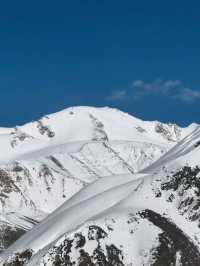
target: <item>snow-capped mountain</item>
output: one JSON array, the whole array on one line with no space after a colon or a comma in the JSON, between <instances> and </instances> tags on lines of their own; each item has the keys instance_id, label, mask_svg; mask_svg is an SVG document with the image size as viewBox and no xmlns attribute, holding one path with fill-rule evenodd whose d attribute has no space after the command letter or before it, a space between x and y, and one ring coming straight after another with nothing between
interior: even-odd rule
<instances>
[{"instance_id":1,"label":"snow-capped mountain","mask_svg":"<svg viewBox=\"0 0 200 266\"><path fill-rule=\"evenodd\" d=\"M200 241L198 223L199 203L198 180L200 171L198 159L200 154L200 130L198 124L193 124L186 128L181 128L173 124L164 124L156 121L152 122L146 122L114 109L106 108L74 107L55 114L46 116L37 121L12 129L0 129L0 142L3 152L0 156L0 189L2 241L3 248L7 247L27 230L32 229L1 254L1 262L3 266L18 265L38 265L42 266L59 265L167 265L200 265L199 245ZM5 244L5 238L9 239Z\"/></svg>"},{"instance_id":2,"label":"snow-capped mountain","mask_svg":"<svg viewBox=\"0 0 200 266\"><path fill-rule=\"evenodd\" d=\"M72 107L51 115L48 115L43 117L37 121L13 128L0 128L0 145L3 151L0 155L0 163L6 163L23 158L29 155L29 157L37 151L37 157L39 151L44 153L57 148L61 145L67 144L78 143L83 144L89 141L111 141L115 140L126 141L131 141L143 143L149 143L159 145L168 145L177 142L198 126L194 123L188 127L183 129L174 124L164 124L156 121L152 122L147 122L133 117L116 109L107 108L77 107ZM69 149L74 147L72 144Z\"/></svg>"}]
</instances>

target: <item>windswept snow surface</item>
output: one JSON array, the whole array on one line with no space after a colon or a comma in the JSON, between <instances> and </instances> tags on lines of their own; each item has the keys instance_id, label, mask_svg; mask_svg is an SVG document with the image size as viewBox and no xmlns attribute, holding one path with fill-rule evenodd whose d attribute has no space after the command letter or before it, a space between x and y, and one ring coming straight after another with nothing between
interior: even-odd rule
<instances>
[{"instance_id":1,"label":"windswept snow surface","mask_svg":"<svg viewBox=\"0 0 200 266\"><path fill-rule=\"evenodd\" d=\"M46 148L54 147L61 144L75 142L116 140L125 141L144 142L159 145L159 144L168 145L178 141L195 129L199 125L193 124L186 128L181 128L174 124L164 124L157 121L151 122L147 122L133 117L116 109L112 109L107 107L102 108L82 107L72 107L51 115L45 116L35 122L30 123L10 129L0 128L0 146L4 152L0 154L0 162L3 163L19 159L21 156Z\"/></svg>"},{"instance_id":2,"label":"windswept snow surface","mask_svg":"<svg viewBox=\"0 0 200 266\"><path fill-rule=\"evenodd\" d=\"M12 129L0 129L0 144L5 153L0 156L1 166L0 170L1 194L0 193L2 223L5 229L5 224L25 230L33 229L28 232L1 254L1 265L10 266L20 260L22 264L46 266L57 265L102 265L117 265L121 266L142 265L180 265L200 265L199 245L200 241L199 232L199 182L200 130L198 124L193 124L186 128L181 128L173 124L164 124L156 121L152 122L146 122L114 109L107 108L73 107L52 115L46 116L37 121Z\"/></svg>"}]
</instances>

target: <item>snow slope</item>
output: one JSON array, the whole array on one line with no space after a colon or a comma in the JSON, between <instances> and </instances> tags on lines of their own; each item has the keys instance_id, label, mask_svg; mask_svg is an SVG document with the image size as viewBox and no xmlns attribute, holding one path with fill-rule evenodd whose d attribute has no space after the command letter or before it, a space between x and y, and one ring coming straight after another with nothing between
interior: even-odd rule
<instances>
[{"instance_id":1,"label":"snow slope","mask_svg":"<svg viewBox=\"0 0 200 266\"><path fill-rule=\"evenodd\" d=\"M151 122L142 121L118 110L106 107L102 108L84 107L72 107L51 115L48 115L43 117L37 121L13 128L8 129L2 128L0 130L0 146L4 152L0 154L0 162L3 163L19 159L22 155L26 155L33 152L46 148L54 147L65 143L95 141L106 141L117 140L144 142L158 145L160 144L168 146L168 145L178 141L187 135L199 125L193 124L186 128L181 128L174 124L164 124L157 121Z\"/></svg>"},{"instance_id":2,"label":"snow slope","mask_svg":"<svg viewBox=\"0 0 200 266\"><path fill-rule=\"evenodd\" d=\"M1 149L0 162L0 250L6 248L22 234L31 228L58 207L75 193L92 182L102 177L106 176L122 174L134 173L149 165L165 153L174 142L166 139L164 135L160 135L160 141L156 142L152 132L156 135L154 127L157 123L144 122L114 109L106 108L77 107L75 108L69 108L61 112L43 117L37 121L13 128L0 128L0 145ZM173 126L163 125L165 127L169 127L169 136L174 135ZM177 129L179 133L185 134L186 129Z\"/></svg>"},{"instance_id":3,"label":"snow slope","mask_svg":"<svg viewBox=\"0 0 200 266\"><path fill-rule=\"evenodd\" d=\"M10 217L9 213L15 210L17 217L25 215L36 220L40 219L55 209L68 198L87 184L103 176L118 174L134 173L149 165L161 156L175 143L196 126L192 124L189 128L182 129L175 125L168 125L157 122L145 122L117 110L108 108L74 107L65 110L52 115L45 116L37 121L11 129L0 129L0 146L2 151L0 155L1 192L0 195L1 207L4 217Z\"/></svg>"},{"instance_id":4,"label":"snow slope","mask_svg":"<svg viewBox=\"0 0 200 266\"><path fill-rule=\"evenodd\" d=\"M106 125L107 118L117 112L117 122L124 117L134 122L133 130L122 134L123 129L119 132L114 132L114 127L105 126L106 130L101 135L102 139L92 139L88 132L88 141L78 148L80 142L74 144L78 149L74 147L66 152L64 147L58 152L59 141L56 139L56 154L50 155L54 150L53 146L39 153L41 157L37 158L37 153L31 150L28 160L22 163L37 164L41 161L47 165L49 169L57 168L66 178L84 183L75 192L71 184L68 192L72 197L60 206L62 199L57 206L51 206L49 199L45 208L49 208L49 212L56 208L57 209L17 241L1 255L1 265L8 266L12 265L20 260L22 264L46 266L57 265L108 265L130 266L151 265L200 265L200 197L200 130L197 125L192 125L187 129L174 130L175 126L163 125L153 122L144 122L117 111L103 108L100 112L112 112L103 121L103 114L100 122ZM74 167L74 173L72 178L66 171L72 163L74 157L92 169L92 174L83 176L83 168ZM48 197L42 192L38 204ZM56 193L61 186L57 185L51 185L52 191L56 186ZM98 109L91 113L97 117ZM115 136L112 140L110 131ZM77 108L78 111L88 108ZM145 129L145 133L141 128L138 132L138 127ZM86 132L84 136L80 141L86 138ZM41 205L38 209L43 211ZM147 156L141 156L144 152ZM55 180L61 180L57 176ZM73 141L77 140L75 135ZM163 157L157 159L164 153ZM163 128L168 129L167 133Z\"/></svg>"}]
</instances>

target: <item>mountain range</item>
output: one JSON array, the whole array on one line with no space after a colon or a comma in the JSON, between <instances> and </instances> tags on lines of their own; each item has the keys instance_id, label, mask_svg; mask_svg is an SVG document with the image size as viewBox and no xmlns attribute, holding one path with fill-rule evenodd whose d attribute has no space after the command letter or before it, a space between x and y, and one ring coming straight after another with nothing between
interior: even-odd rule
<instances>
[{"instance_id":1,"label":"mountain range","mask_svg":"<svg viewBox=\"0 0 200 266\"><path fill-rule=\"evenodd\" d=\"M0 266L20 266L24 265L33 266L70 266L74 265L81 266L160 266L200 265L200 126L194 123L184 128L172 123L167 124L156 121L143 121L119 110L106 107L102 108L86 107L71 107L60 112L45 116L38 120L15 128L0 128L0 251Z\"/></svg>"}]
</instances>

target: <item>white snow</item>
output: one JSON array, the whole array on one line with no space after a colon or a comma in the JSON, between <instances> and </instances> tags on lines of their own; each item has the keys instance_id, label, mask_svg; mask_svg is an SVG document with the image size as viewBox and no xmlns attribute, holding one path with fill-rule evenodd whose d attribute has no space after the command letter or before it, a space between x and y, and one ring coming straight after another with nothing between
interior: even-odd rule
<instances>
[{"instance_id":1,"label":"white snow","mask_svg":"<svg viewBox=\"0 0 200 266\"><path fill-rule=\"evenodd\" d=\"M193 124L186 128L182 128L171 124L162 124L156 121L146 122L114 109L109 108L73 107L52 115L46 116L37 121L12 129L0 129L0 145L2 152L0 156L1 168L8 172L22 193L12 191L4 206L1 206L1 221L5 220L11 223L29 227L20 217L25 216L44 220L17 241L0 256L1 263L14 254L28 248L33 250L35 255L29 265L36 265L41 262L42 255L47 255L50 247L62 240L65 235L69 235L78 230L84 231L85 226L92 221L98 224L104 224L105 219L118 219L117 235L113 234L111 238L115 242L124 246L126 241L131 245L125 248L127 266L131 261L130 251L134 249L134 257L139 257L135 265L141 265L142 252L146 252L155 245L159 229L146 230L150 225L148 221L143 221L134 236L135 240L134 245L126 231L123 237L123 232L127 215L148 208L167 217L177 224L194 241L200 240L197 236L198 229L197 224L190 222L183 218L171 203L166 202L163 197L156 199L152 189L156 180L163 178L163 166L170 170L176 170L187 164L194 166L199 165L200 147L194 147L200 139L200 132L199 125ZM13 170L13 166L17 163L23 170L16 174ZM12 211L17 212L13 215L9 215ZM141 232L146 232L145 239Z\"/></svg>"}]
</instances>

